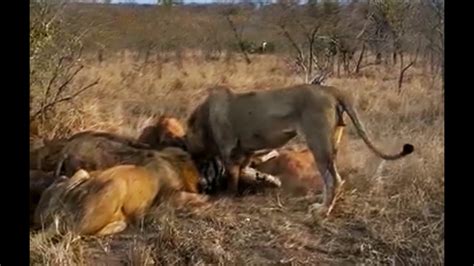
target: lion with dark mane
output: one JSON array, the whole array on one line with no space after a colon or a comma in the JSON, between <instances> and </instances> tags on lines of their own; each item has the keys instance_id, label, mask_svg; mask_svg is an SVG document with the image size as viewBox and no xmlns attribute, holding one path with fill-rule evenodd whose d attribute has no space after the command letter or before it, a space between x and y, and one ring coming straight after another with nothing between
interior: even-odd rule
<instances>
[{"instance_id":1,"label":"lion with dark mane","mask_svg":"<svg viewBox=\"0 0 474 266\"><path fill-rule=\"evenodd\" d=\"M322 204L316 203L312 205L311 209L316 209L320 214L329 215L335 204L336 195L344 182L343 178L338 173L335 162L339 143L345 126L343 114L347 114L355 126L358 134L374 153L385 160L395 160L403 157L413 152L414 148L411 144L404 144L402 152L395 154L386 154L382 152L372 144L353 106L353 100L344 93L335 87L305 84L284 88L243 93L234 93L229 88L219 86L213 89L208 96L192 113L188 120L188 128L186 136L188 151L195 156L202 157L220 156L229 174L229 190L237 192L240 171L248 165L252 156L256 151L280 148L299 133L305 136L306 142L314 157L319 171L324 180L323 200Z\"/></svg>"}]
</instances>

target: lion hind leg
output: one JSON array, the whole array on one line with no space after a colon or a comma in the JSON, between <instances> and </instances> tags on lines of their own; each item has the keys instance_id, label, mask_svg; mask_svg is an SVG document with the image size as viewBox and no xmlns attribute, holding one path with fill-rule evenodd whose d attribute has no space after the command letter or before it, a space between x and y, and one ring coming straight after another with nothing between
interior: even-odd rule
<instances>
[{"instance_id":1,"label":"lion hind leg","mask_svg":"<svg viewBox=\"0 0 474 266\"><path fill-rule=\"evenodd\" d=\"M342 181L340 176L333 162L331 162L332 166L328 166L323 175L322 175L324 183L323 196L323 200L322 204L316 203L311 206L310 210L316 210L322 214L328 216L332 211L335 205L337 197L341 189L342 185L345 181Z\"/></svg>"},{"instance_id":2,"label":"lion hind leg","mask_svg":"<svg viewBox=\"0 0 474 266\"><path fill-rule=\"evenodd\" d=\"M334 158L335 144L335 140L339 139L342 134L342 130L337 130L336 135L333 135L333 128L329 125L333 124L325 118L328 117L319 117L309 114L303 117L303 121L302 128L308 145L314 157L318 169L324 181L323 196L323 200L322 204L313 204L310 209L312 210L317 209L318 213L328 216L334 207L336 199L336 192L339 190L342 180L336 168Z\"/></svg>"},{"instance_id":3,"label":"lion hind leg","mask_svg":"<svg viewBox=\"0 0 474 266\"><path fill-rule=\"evenodd\" d=\"M110 223L105 226L95 234L98 236L102 236L106 235L115 234L121 232L125 230L127 226L127 224L125 221L121 220L119 221L115 221Z\"/></svg>"},{"instance_id":4,"label":"lion hind leg","mask_svg":"<svg viewBox=\"0 0 474 266\"><path fill-rule=\"evenodd\" d=\"M336 157L339 147L343 135L344 129L346 127L342 126L337 126L335 130L334 137L333 136L334 154L335 156L333 157Z\"/></svg>"},{"instance_id":5,"label":"lion hind leg","mask_svg":"<svg viewBox=\"0 0 474 266\"><path fill-rule=\"evenodd\" d=\"M91 192L82 204L83 211L79 212L79 221L77 231L81 234L90 235L88 234L96 235L103 230L103 234L117 230L121 228L120 222L124 223L130 215L124 212L124 202L127 200L126 195L126 182L125 182L117 178L114 182L105 184L99 191Z\"/></svg>"},{"instance_id":6,"label":"lion hind leg","mask_svg":"<svg viewBox=\"0 0 474 266\"><path fill-rule=\"evenodd\" d=\"M336 160L337 154L344 129L344 126L337 126L335 130L333 141L334 149L334 155L332 160L333 160L331 168L333 168L332 171L336 178L338 183L341 185L346 182L345 181L339 174L338 172L334 161Z\"/></svg>"},{"instance_id":7,"label":"lion hind leg","mask_svg":"<svg viewBox=\"0 0 474 266\"><path fill-rule=\"evenodd\" d=\"M326 206L328 206L328 209L326 215L329 215L334 207L336 202L337 197L341 190L342 186L345 182L338 173L336 165L334 161L331 161L327 172L326 173L327 175L331 175L333 180L337 181L335 182L334 182L331 193L330 197L327 197L326 200L327 201Z\"/></svg>"},{"instance_id":8,"label":"lion hind leg","mask_svg":"<svg viewBox=\"0 0 474 266\"><path fill-rule=\"evenodd\" d=\"M96 212L90 213L82 218L78 225L77 232L81 234L88 235L106 235L118 233L122 231L127 227L126 218L120 208L114 211L114 213L110 213L110 209L106 209L103 213L100 214Z\"/></svg>"},{"instance_id":9,"label":"lion hind leg","mask_svg":"<svg viewBox=\"0 0 474 266\"><path fill-rule=\"evenodd\" d=\"M100 236L113 234L118 233L126 229L127 225L127 218L123 212L122 209L115 206L110 205L109 208L104 209L100 212L91 212L82 217L78 230L79 234L94 235Z\"/></svg>"}]
</instances>

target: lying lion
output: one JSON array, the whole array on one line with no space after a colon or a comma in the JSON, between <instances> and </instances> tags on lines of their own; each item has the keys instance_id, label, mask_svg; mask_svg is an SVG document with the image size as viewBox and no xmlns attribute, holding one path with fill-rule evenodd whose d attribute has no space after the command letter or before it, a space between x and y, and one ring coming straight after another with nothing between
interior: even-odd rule
<instances>
[{"instance_id":1,"label":"lying lion","mask_svg":"<svg viewBox=\"0 0 474 266\"><path fill-rule=\"evenodd\" d=\"M171 146L184 148L184 130L180 123L174 118L167 116L160 116L153 124L148 126L142 130L138 139L127 137L112 133L106 132L86 131L77 133L68 138L58 139L47 141L43 147L34 150L30 152L30 169L34 170L51 171L56 171L56 176L63 174L69 177L79 169L94 170L100 170L120 164L134 164L139 163L146 154L146 150L159 150Z\"/></svg>"},{"instance_id":2,"label":"lying lion","mask_svg":"<svg viewBox=\"0 0 474 266\"><path fill-rule=\"evenodd\" d=\"M106 235L121 232L130 224L145 216L149 209L157 202L168 201L174 206L179 208L188 205L201 205L206 203L207 197L197 194L199 174L189 154L177 148L167 148L160 152L153 152L143 166L127 165L120 165L101 171L88 172L84 170L79 170L69 179L64 178L57 181L45 190L36 209L34 219L36 226L47 226L56 225L56 229L60 231L67 229L83 235Z\"/></svg>"},{"instance_id":3,"label":"lying lion","mask_svg":"<svg viewBox=\"0 0 474 266\"><path fill-rule=\"evenodd\" d=\"M355 126L359 135L370 149L377 155L386 160L395 160L403 157L413 152L414 148L411 144L405 144L402 151L397 154L385 154L375 147L370 140L353 106L353 101L344 93L336 88L327 86L305 84L284 88L243 93L235 93L225 87L214 88L203 102L195 108L188 120L188 130L186 136L188 151L195 156L211 157L220 156L229 174L229 189L234 192L238 192L238 185L241 170L247 167L255 151L280 148L299 133L305 136L306 142L314 157L319 171L324 182L323 204L314 203L311 209L317 209L320 214L329 215L335 204L336 195L344 181L338 172L335 162L339 143L345 126L344 119L344 112L348 115Z\"/></svg>"},{"instance_id":4,"label":"lying lion","mask_svg":"<svg viewBox=\"0 0 474 266\"><path fill-rule=\"evenodd\" d=\"M70 176L78 170L82 168L89 170L98 170L107 168L115 165L129 163L133 164L142 160L146 155L148 151L153 149L148 144L139 142L134 139L106 132L83 131L75 134L69 138L53 140L49 142L44 146L30 152L30 170L39 170L47 172L54 171L56 176L63 175Z\"/></svg>"},{"instance_id":5,"label":"lying lion","mask_svg":"<svg viewBox=\"0 0 474 266\"><path fill-rule=\"evenodd\" d=\"M141 164L153 150L149 145L137 141L130 138L123 137L115 134L104 132L85 131L76 134L69 138L61 151L61 159L60 157L55 171L57 176L62 175L70 176L80 169L91 170L102 170L114 166L122 164Z\"/></svg>"},{"instance_id":6,"label":"lying lion","mask_svg":"<svg viewBox=\"0 0 474 266\"><path fill-rule=\"evenodd\" d=\"M35 178L42 170L30 170L30 212L34 212L43 191L60 175L71 176L80 169L88 171L101 170L123 164L143 165L153 148L178 147L186 147L183 136L184 129L177 119L167 116L161 116L155 124L146 128L138 140L134 140L111 133L87 131L75 134L69 138L48 142L44 147L34 150L30 155L31 162L30 169L41 169L48 172L49 180ZM200 193L212 194L222 190L221 181L226 180L227 176L217 157L208 160L200 161L196 165L200 173L199 184L198 188ZM242 178L244 186L279 186L279 180L272 176L260 174L258 181L254 173L249 173ZM55 176L51 173L56 168Z\"/></svg>"}]
</instances>

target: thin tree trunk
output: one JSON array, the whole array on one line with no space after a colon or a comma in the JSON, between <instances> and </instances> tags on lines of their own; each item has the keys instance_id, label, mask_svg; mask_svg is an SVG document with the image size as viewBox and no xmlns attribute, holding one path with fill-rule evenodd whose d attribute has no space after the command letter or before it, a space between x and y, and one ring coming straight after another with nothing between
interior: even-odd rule
<instances>
[{"instance_id":1,"label":"thin tree trunk","mask_svg":"<svg viewBox=\"0 0 474 266\"><path fill-rule=\"evenodd\" d=\"M339 79L340 75L341 60L341 59L342 58L338 57L337 62L337 76Z\"/></svg>"},{"instance_id":2,"label":"thin tree trunk","mask_svg":"<svg viewBox=\"0 0 474 266\"><path fill-rule=\"evenodd\" d=\"M413 66L416 60L416 58L410 62L410 63L405 66L404 65L404 57L402 53L400 51L399 55L400 59L400 73L398 81L398 92L400 95L403 82L405 72L412 66Z\"/></svg>"},{"instance_id":3,"label":"thin tree trunk","mask_svg":"<svg viewBox=\"0 0 474 266\"><path fill-rule=\"evenodd\" d=\"M239 45L241 52L244 56L245 60L247 64L251 64L251 61L246 50L245 51L244 43L239 34L235 25L228 15L226 18L230 25L233 31L235 37Z\"/></svg>"},{"instance_id":4,"label":"thin tree trunk","mask_svg":"<svg viewBox=\"0 0 474 266\"><path fill-rule=\"evenodd\" d=\"M366 49L365 43L363 43L362 47L357 63L355 71L355 72L357 75L360 71L361 64L365 53L365 49Z\"/></svg>"}]
</instances>

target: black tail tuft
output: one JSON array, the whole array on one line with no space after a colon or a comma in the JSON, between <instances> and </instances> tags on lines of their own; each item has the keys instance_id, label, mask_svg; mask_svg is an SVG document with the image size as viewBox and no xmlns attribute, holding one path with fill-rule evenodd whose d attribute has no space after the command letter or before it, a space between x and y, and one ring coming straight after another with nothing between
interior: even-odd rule
<instances>
[{"instance_id":1,"label":"black tail tuft","mask_svg":"<svg viewBox=\"0 0 474 266\"><path fill-rule=\"evenodd\" d=\"M414 146L411 144L404 144L403 148L402 155L406 155L411 154L414 150Z\"/></svg>"}]
</instances>

